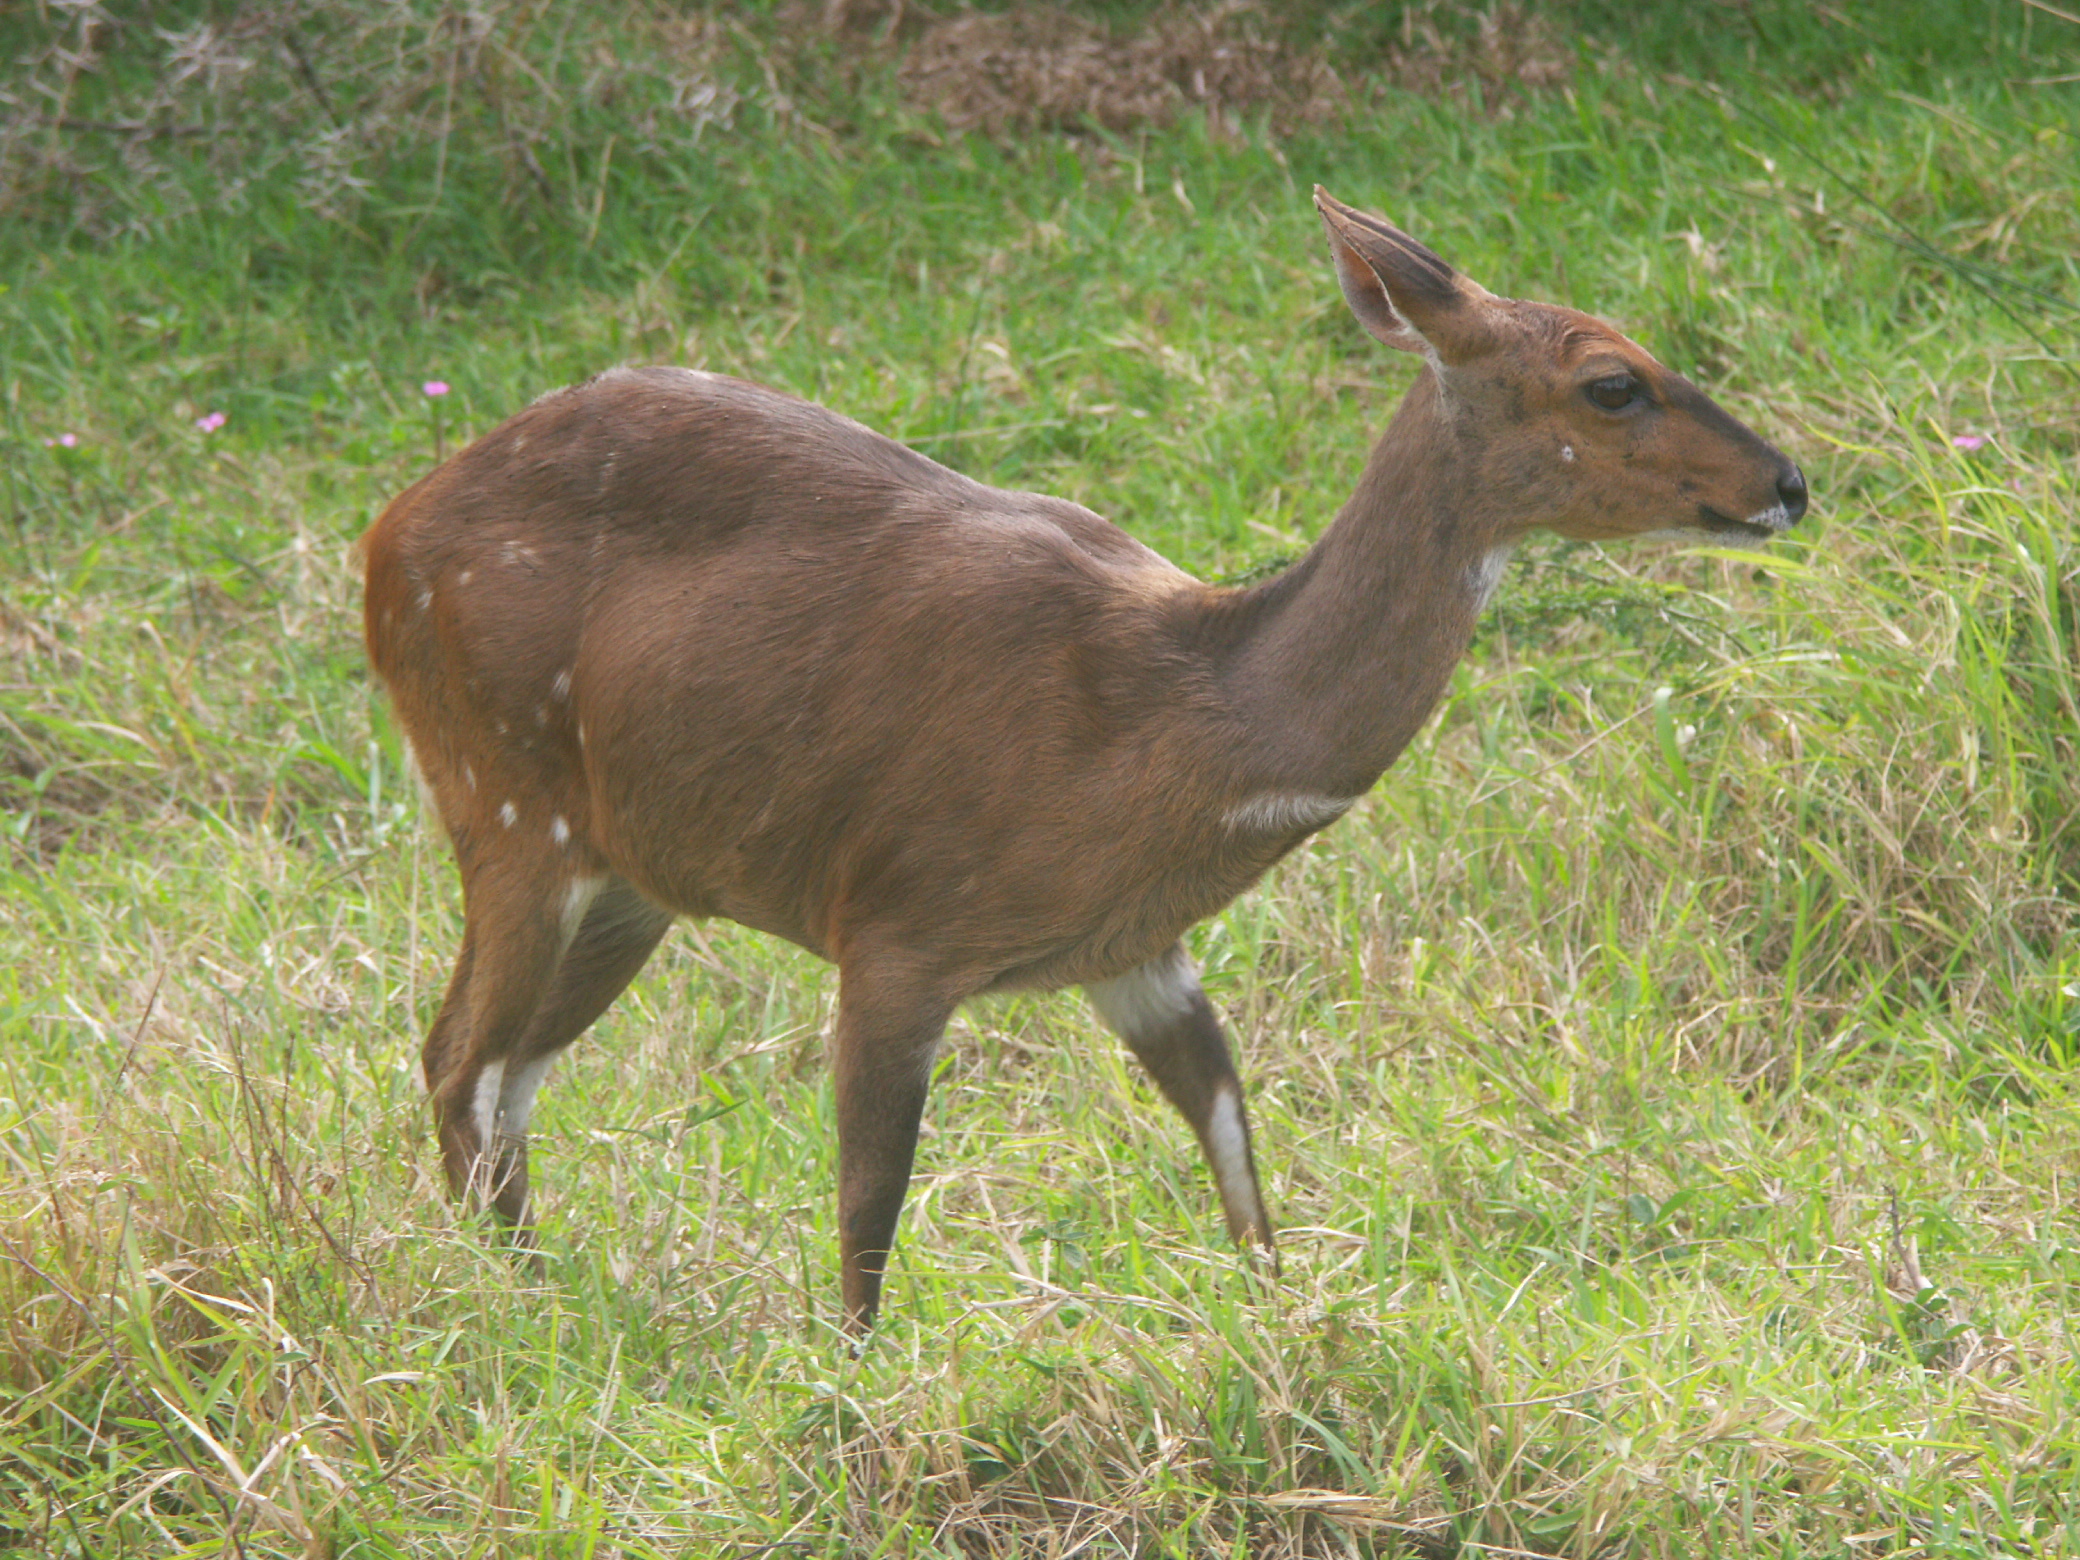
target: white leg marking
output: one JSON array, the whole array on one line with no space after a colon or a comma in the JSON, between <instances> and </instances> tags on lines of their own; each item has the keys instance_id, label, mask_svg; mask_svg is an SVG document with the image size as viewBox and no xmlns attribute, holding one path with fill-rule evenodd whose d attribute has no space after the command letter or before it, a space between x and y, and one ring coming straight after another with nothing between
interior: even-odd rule
<instances>
[{"instance_id":1,"label":"white leg marking","mask_svg":"<svg viewBox=\"0 0 2080 1560\"><path fill-rule=\"evenodd\" d=\"M473 1113L479 1139L479 1152L488 1152L494 1135L505 1064L500 1060L488 1063L480 1072L477 1079L473 1104Z\"/></svg>"},{"instance_id":2,"label":"white leg marking","mask_svg":"<svg viewBox=\"0 0 2080 1560\"><path fill-rule=\"evenodd\" d=\"M1086 984L1085 991L1103 1021L1124 1039L1149 1032L1189 1014L1202 989L1196 971L1180 945L1118 978Z\"/></svg>"},{"instance_id":3,"label":"white leg marking","mask_svg":"<svg viewBox=\"0 0 2080 1560\"><path fill-rule=\"evenodd\" d=\"M561 943L558 954L559 958L576 936L594 899L604 885L605 879L602 875L574 878L566 890L561 911L560 927Z\"/></svg>"},{"instance_id":4,"label":"white leg marking","mask_svg":"<svg viewBox=\"0 0 2080 1560\"><path fill-rule=\"evenodd\" d=\"M1333 797L1309 793L1267 793L1230 807L1221 820L1228 829L1243 833L1286 834L1300 829L1315 830L1341 817L1355 802L1355 797Z\"/></svg>"},{"instance_id":5,"label":"white leg marking","mask_svg":"<svg viewBox=\"0 0 2080 1560\"><path fill-rule=\"evenodd\" d=\"M502 1080L497 1097L495 1123L495 1131L499 1137L524 1138L538 1090L554 1064L554 1055L546 1055L516 1068Z\"/></svg>"},{"instance_id":6,"label":"white leg marking","mask_svg":"<svg viewBox=\"0 0 2080 1560\"><path fill-rule=\"evenodd\" d=\"M1262 1227L1264 1219L1250 1167L1247 1135L1239 1096L1231 1089L1223 1089L1214 1099L1208 1124L1207 1150L1224 1205L1244 1212L1252 1223Z\"/></svg>"}]
</instances>

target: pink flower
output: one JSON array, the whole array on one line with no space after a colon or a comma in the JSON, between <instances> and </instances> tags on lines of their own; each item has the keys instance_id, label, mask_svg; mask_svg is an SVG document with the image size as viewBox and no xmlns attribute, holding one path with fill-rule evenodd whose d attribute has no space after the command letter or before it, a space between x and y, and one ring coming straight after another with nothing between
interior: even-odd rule
<instances>
[{"instance_id":1,"label":"pink flower","mask_svg":"<svg viewBox=\"0 0 2080 1560\"><path fill-rule=\"evenodd\" d=\"M212 433L223 427L228 420L227 415L220 411L213 411L195 420L195 427L205 433Z\"/></svg>"},{"instance_id":2,"label":"pink flower","mask_svg":"<svg viewBox=\"0 0 2080 1560\"><path fill-rule=\"evenodd\" d=\"M1951 441L1954 447L1962 451L1970 452L1978 450L1988 442L1984 436L1968 434L1954 436Z\"/></svg>"},{"instance_id":3,"label":"pink flower","mask_svg":"<svg viewBox=\"0 0 2080 1560\"><path fill-rule=\"evenodd\" d=\"M447 395L450 390L449 384L443 381L435 379L423 382L421 388L424 395L429 398L435 398Z\"/></svg>"},{"instance_id":4,"label":"pink flower","mask_svg":"<svg viewBox=\"0 0 2080 1560\"><path fill-rule=\"evenodd\" d=\"M54 438L48 438L43 441L46 447L75 448L80 442L76 433L66 432Z\"/></svg>"}]
</instances>

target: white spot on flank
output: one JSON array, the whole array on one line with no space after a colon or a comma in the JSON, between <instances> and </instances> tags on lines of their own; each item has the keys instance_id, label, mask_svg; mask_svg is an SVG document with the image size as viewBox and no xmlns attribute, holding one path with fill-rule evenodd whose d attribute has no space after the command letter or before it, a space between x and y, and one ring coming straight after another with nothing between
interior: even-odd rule
<instances>
[{"instance_id":1,"label":"white spot on flank","mask_svg":"<svg viewBox=\"0 0 2080 1560\"><path fill-rule=\"evenodd\" d=\"M1341 817L1356 802L1354 797L1332 797L1309 793L1265 793L1231 807L1223 814L1222 823L1238 833L1286 834L1301 829L1317 829Z\"/></svg>"},{"instance_id":2,"label":"white spot on flank","mask_svg":"<svg viewBox=\"0 0 2080 1560\"><path fill-rule=\"evenodd\" d=\"M525 444L525 435L515 434L510 444L510 452L517 455L523 448Z\"/></svg>"},{"instance_id":3,"label":"white spot on flank","mask_svg":"<svg viewBox=\"0 0 2080 1560\"><path fill-rule=\"evenodd\" d=\"M458 585L466 586L471 581L473 571L465 569L460 572L457 581Z\"/></svg>"},{"instance_id":4,"label":"white spot on flank","mask_svg":"<svg viewBox=\"0 0 2080 1560\"><path fill-rule=\"evenodd\" d=\"M1513 551L1514 543L1505 543L1490 550L1468 572L1468 582L1473 595L1476 612L1484 607L1498 586Z\"/></svg>"},{"instance_id":5,"label":"white spot on flank","mask_svg":"<svg viewBox=\"0 0 2080 1560\"><path fill-rule=\"evenodd\" d=\"M550 831L550 836L553 842L560 846L567 844L570 837L570 829L565 819L560 815L556 815L552 820Z\"/></svg>"},{"instance_id":6,"label":"white spot on flank","mask_svg":"<svg viewBox=\"0 0 2080 1560\"><path fill-rule=\"evenodd\" d=\"M430 607L433 601L433 590L429 587L422 587L416 598L416 605L418 610L423 613Z\"/></svg>"},{"instance_id":7,"label":"white spot on flank","mask_svg":"<svg viewBox=\"0 0 2080 1560\"><path fill-rule=\"evenodd\" d=\"M1561 448L1561 459L1566 463L1573 463L1576 459L1576 454L1572 446L1564 443Z\"/></svg>"},{"instance_id":8,"label":"white spot on flank","mask_svg":"<svg viewBox=\"0 0 2080 1560\"><path fill-rule=\"evenodd\" d=\"M539 704L535 707L534 716L535 722L538 727L544 727L548 724L549 714L546 704Z\"/></svg>"},{"instance_id":9,"label":"white spot on flank","mask_svg":"<svg viewBox=\"0 0 2080 1560\"><path fill-rule=\"evenodd\" d=\"M567 668L557 674L552 685L552 694L559 701L567 699L571 688L571 670Z\"/></svg>"},{"instance_id":10,"label":"white spot on flank","mask_svg":"<svg viewBox=\"0 0 2080 1560\"><path fill-rule=\"evenodd\" d=\"M467 789L472 792L476 791L477 783L473 768L466 762L463 767L463 773Z\"/></svg>"},{"instance_id":11,"label":"white spot on flank","mask_svg":"<svg viewBox=\"0 0 2080 1560\"><path fill-rule=\"evenodd\" d=\"M1141 966L1111 980L1087 983L1084 990L1103 1021L1118 1034L1130 1041L1176 1022L1191 1012L1202 991L1196 972L1180 944Z\"/></svg>"},{"instance_id":12,"label":"white spot on flank","mask_svg":"<svg viewBox=\"0 0 2080 1560\"><path fill-rule=\"evenodd\" d=\"M578 745L583 749L586 739L582 721L576 724L576 740Z\"/></svg>"},{"instance_id":13,"label":"white spot on flank","mask_svg":"<svg viewBox=\"0 0 2080 1560\"><path fill-rule=\"evenodd\" d=\"M499 816L502 824L509 829L517 822L518 814L514 803L509 799L500 807Z\"/></svg>"}]
</instances>

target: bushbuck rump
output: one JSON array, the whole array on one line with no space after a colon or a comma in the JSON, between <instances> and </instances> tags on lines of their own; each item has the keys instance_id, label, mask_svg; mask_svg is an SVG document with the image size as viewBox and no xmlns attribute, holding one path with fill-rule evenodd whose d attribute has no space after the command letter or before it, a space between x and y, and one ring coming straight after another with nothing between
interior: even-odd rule
<instances>
[{"instance_id":1,"label":"bushbuck rump","mask_svg":"<svg viewBox=\"0 0 2080 1560\"><path fill-rule=\"evenodd\" d=\"M1348 307L1379 341L1425 360L1348 501L1307 555L1279 577L1240 590L1206 586L1092 512L1060 498L985 487L828 409L735 378L675 368L618 369L536 401L407 490L367 533L366 640L459 862L467 913L461 949L422 1055L448 1181L525 1231L528 1113L552 1061L625 989L676 916L722 916L802 945L839 966L835 1069L844 1322L869 1327L909 1177L935 1049L955 1005L981 992L1080 985L1198 1134L1234 1239L1271 1246L1241 1087L1220 1025L1180 939L1371 788L1431 712L1515 543L1536 527L1596 540L1669 532L1762 541L1793 525L1807 505L1798 466L1612 327L1571 309L1492 296L1404 232L1315 192Z\"/></svg>"}]
</instances>

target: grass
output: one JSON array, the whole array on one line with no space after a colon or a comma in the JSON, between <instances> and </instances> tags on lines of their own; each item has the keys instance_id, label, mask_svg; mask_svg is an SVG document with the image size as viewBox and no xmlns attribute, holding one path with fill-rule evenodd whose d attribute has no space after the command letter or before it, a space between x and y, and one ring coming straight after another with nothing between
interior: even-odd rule
<instances>
[{"instance_id":1,"label":"grass","mask_svg":"<svg viewBox=\"0 0 2080 1560\"><path fill-rule=\"evenodd\" d=\"M903 89L900 56L931 19L857 7L847 32L781 15L507 5L15 9L0 20L19 83L0 141L0 874L0 1550L35 1555L2068 1555L2080 1550L2076 1343L2080 876L2076 98L2080 30L2043 7L1989 3L1624 9L1584 1L1528 16L1320 9L1235 26L1332 64L1348 96L1327 118L1264 99L1120 129L958 135ZM421 821L360 653L352 539L429 462L542 390L625 360L727 368L825 401L986 480L1070 494L1208 577L1243 575L1301 547L1330 516L1407 379L1342 313L1305 198L1312 182L1401 221L1486 284L1614 317L1806 464L1816 515L1765 556L1536 546L1516 565L1439 718L1357 811L1193 939L1242 1052L1286 1268L1256 1281L1227 1247L1191 1140L1072 995L975 1005L950 1032L879 1335L857 1360L838 1342L825 968L726 923L683 929L559 1071L536 1118L547 1264L519 1271L441 1195L415 1055L460 930L451 870ZM1567 67L1559 85L1496 71L1493 35L1538 24Z\"/></svg>"}]
</instances>

